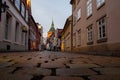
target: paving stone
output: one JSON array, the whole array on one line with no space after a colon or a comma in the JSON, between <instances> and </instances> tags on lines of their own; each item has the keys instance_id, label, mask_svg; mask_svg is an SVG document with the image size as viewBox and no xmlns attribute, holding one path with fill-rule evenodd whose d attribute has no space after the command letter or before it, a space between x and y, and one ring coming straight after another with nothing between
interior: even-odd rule
<instances>
[{"instance_id":1,"label":"paving stone","mask_svg":"<svg viewBox=\"0 0 120 80\"><path fill-rule=\"evenodd\" d=\"M120 72L120 58L118 57L111 57L101 56L85 55L70 53L54 52L45 51L41 52L26 52L6 53L8 54L4 53L0 54L0 80L34 80L33 78L37 75L39 80L39 76L42 76L40 80L43 78L45 80L57 80L55 79L62 80L82 80L120 80L119 76ZM16 67L22 67L21 69L17 70L16 71ZM18 78L22 76L25 75L23 78ZM88 75L90 79L87 79ZM46 68L50 68L51 69L46 69ZM14 63L18 62L17 63L17 64ZM17 76L19 77L14 77ZM25 77L26 75L26 79ZM13 61L10 61L11 60ZM40 65L37 65L38 64ZM12 73L13 72L15 73ZM83 77L80 77L81 76ZM110 76L110 79L109 78ZM112 78L113 76L113 79ZM85 79L82 79L83 78Z\"/></svg>"},{"instance_id":2,"label":"paving stone","mask_svg":"<svg viewBox=\"0 0 120 80\"><path fill-rule=\"evenodd\" d=\"M0 59L0 64L2 62L6 62L10 60L11 59L6 58L8 59L4 59L3 57L1 58Z\"/></svg>"},{"instance_id":3,"label":"paving stone","mask_svg":"<svg viewBox=\"0 0 120 80\"><path fill-rule=\"evenodd\" d=\"M72 62L72 64L83 64L84 62L80 59L73 59Z\"/></svg>"},{"instance_id":4,"label":"paving stone","mask_svg":"<svg viewBox=\"0 0 120 80\"><path fill-rule=\"evenodd\" d=\"M65 58L58 58L57 60L56 58L54 62L57 62L65 64L69 62L70 61Z\"/></svg>"},{"instance_id":5,"label":"paving stone","mask_svg":"<svg viewBox=\"0 0 120 80\"><path fill-rule=\"evenodd\" d=\"M45 77L41 80L85 80L80 77L67 77L63 76L65 77L61 76L49 76Z\"/></svg>"},{"instance_id":6,"label":"paving stone","mask_svg":"<svg viewBox=\"0 0 120 80\"><path fill-rule=\"evenodd\" d=\"M78 76L89 75L93 75L97 74L97 73L87 68L71 68L69 69L57 69L56 71L56 75L65 76Z\"/></svg>"},{"instance_id":7,"label":"paving stone","mask_svg":"<svg viewBox=\"0 0 120 80\"><path fill-rule=\"evenodd\" d=\"M20 62L12 66L15 67L35 67L36 65L37 64L32 64L28 62L24 62L20 63Z\"/></svg>"},{"instance_id":8,"label":"paving stone","mask_svg":"<svg viewBox=\"0 0 120 80\"><path fill-rule=\"evenodd\" d=\"M9 67L5 68L0 68L0 75L4 73L11 73L14 69L15 71L15 67Z\"/></svg>"},{"instance_id":9,"label":"paving stone","mask_svg":"<svg viewBox=\"0 0 120 80\"><path fill-rule=\"evenodd\" d=\"M98 71L102 74L111 75L120 75L120 68L94 68L94 70Z\"/></svg>"},{"instance_id":10,"label":"paving stone","mask_svg":"<svg viewBox=\"0 0 120 80\"><path fill-rule=\"evenodd\" d=\"M34 76L30 75L24 75L12 74L8 74L6 75L2 75L0 78L0 80L32 80L30 79Z\"/></svg>"},{"instance_id":11,"label":"paving stone","mask_svg":"<svg viewBox=\"0 0 120 80\"><path fill-rule=\"evenodd\" d=\"M65 68L65 65L61 63L57 62L53 63L55 62L48 62L50 63L45 63L41 64L41 68Z\"/></svg>"},{"instance_id":12,"label":"paving stone","mask_svg":"<svg viewBox=\"0 0 120 80\"><path fill-rule=\"evenodd\" d=\"M51 74L51 70L49 69L37 68L24 68L20 70L15 72L15 74L19 74L24 75L24 74L33 75L40 75L49 76Z\"/></svg>"},{"instance_id":13,"label":"paving stone","mask_svg":"<svg viewBox=\"0 0 120 80\"><path fill-rule=\"evenodd\" d=\"M1 63L0 64L0 68L9 67L7 66L11 66L16 63L12 62L3 62Z\"/></svg>"},{"instance_id":14,"label":"paving stone","mask_svg":"<svg viewBox=\"0 0 120 80\"><path fill-rule=\"evenodd\" d=\"M95 64L65 64L71 68L90 68L97 67L101 67Z\"/></svg>"},{"instance_id":15,"label":"paving stone","mask_svg":"<svg viewBox=\"0 0 120 80\"><path fill-rule=\"evenodd\" d=\"M93 76L90 76L89 79L92 80L120 80L120 75L97 75Z\"/></svg>"}]
</instances>

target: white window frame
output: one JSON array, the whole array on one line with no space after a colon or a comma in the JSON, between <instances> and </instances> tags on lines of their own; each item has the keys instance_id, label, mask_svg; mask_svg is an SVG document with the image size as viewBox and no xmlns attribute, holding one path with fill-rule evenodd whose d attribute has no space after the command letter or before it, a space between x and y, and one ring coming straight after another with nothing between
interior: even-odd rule
<instances>
[{"instance_id":1,"label":"white window frame","mask_svg":"<svg viewBox=\"0 0 120 80\"><path fill-rule=\"evenodd\" d=\"M97 5L97 9L98 8L105 3L105 0L96 0Z\"/></svg>"},{"instance_id":2,"label":"white window frame","mask_svg":"<svg viewBox=\"0 0 120 80\"><path fill-rule=\"evenodd\" d=\"M102 19L101 17L101 19L97 21L98 33L98 39L102 39L107 38L106 30L107 32L106 27L106 20L104 16ZM103 23L103 21L104 21L104 22Z\"/></svg>"},{"instance_id":3,"label":"white window frame","mask_svg":"<svg viewBox=\"0 0 120 80\"><path fill-rule=\"evenodd\" d=\"M82 8L78 9L77 14L77 19L78 21L81 17L81 9Z\"/></svg>"},{"instance_id":4,"label":"white window frame","mask_svg":"<svg viewBox=\"0 0 120 80\"><path fill-rule=\"evenodd\" d=\"M87 16L90 17L88 16L92 15L92 0L87 0Z\"/></svg>"},{"instance_id":5,"label":"white window frame","mask_svg":"<svg viewBox=\"0 0 120 80\"><path fill-rule=\"evenodd\" d=\"M93 42L93 26L91 25L87 27L87 42Z\"/></svg>"}]
</instances>

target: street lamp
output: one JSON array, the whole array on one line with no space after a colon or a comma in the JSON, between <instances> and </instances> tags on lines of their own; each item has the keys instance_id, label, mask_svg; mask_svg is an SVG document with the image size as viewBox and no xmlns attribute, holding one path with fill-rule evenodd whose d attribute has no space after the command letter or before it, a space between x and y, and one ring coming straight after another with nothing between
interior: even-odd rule
<instances>
[{"instance_id":1,"label":"street lamp","mask_svg":"<svg viewBox=\"0 0 120 80\"><path fill-rule=\"evenodd\" d=\"M38 28L39 29L43 28L42 27L39 23Z\"/></svg>"},{"instance_id":2,"label":"street lamp","mask_svg":"<svg viewBox=\"0 0 120 80\"><path fill-rule=\"evenodd\" d=\"M1 13L4 13L6 10L7 9L10 7L5 3L7 2L2 3L2 0L0 0L0 22L1 20Z\"/></svg>"}]
</instances>

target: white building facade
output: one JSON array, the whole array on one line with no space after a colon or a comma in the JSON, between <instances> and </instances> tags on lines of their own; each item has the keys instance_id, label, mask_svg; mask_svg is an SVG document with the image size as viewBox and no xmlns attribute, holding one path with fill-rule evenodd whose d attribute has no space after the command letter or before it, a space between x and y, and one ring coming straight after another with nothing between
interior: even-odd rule
<instances>
[{"instance_id":1,"label":"white building facade","mask_svg":"<svg viewBox=\"0 0 120 80\"><path fill-rule=\"evenodd\" d=\"M28 18L29 14L28 10L27 3L28 0L2 0L2 3L6 3L6 4L9 8L5 10L6 11L1 13L0 29L0 51L24 51L28 50L28 32L29 26L28 24L29 20Z\"/></svg>"}]
</instances>

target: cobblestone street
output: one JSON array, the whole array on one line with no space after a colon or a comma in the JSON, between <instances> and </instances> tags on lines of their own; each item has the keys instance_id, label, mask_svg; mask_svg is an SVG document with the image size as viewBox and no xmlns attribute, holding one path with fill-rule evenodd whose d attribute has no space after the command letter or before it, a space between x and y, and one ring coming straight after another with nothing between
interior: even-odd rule
<instances>
[{"instance_id":1,"label":"cobblestone street","mask_svg":"<svg viewBox=\"0 0 120 80\"><path fill-rule=\"evenodd\" d=\"M0 80L120 80L120 57L116 57L98 56L89 55L77 54L70 53L54 52L45 51L41 52L25 52L7 53L1 53L0 56Z\"/></svg>"}]
</instances>

